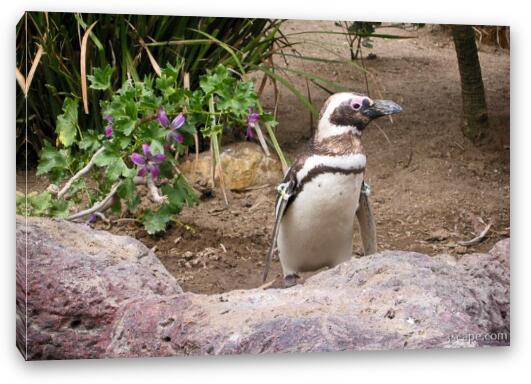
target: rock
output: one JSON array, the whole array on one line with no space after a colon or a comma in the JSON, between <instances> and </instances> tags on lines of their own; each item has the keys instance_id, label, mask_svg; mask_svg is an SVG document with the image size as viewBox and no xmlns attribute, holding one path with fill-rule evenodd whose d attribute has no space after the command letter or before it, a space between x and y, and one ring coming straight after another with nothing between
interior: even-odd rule
<instances>
[{"instance_id":1,"label":"rock","mask_svg":"<svg viewBox=\"0 0 531 384\"><path fill-rule=\"evenodd\" d=\"M492 345L509 345L509 299L508 240L498 243L490 253L465 255L448 264L447 256L434 257L412 252L388 251L348 261L311 277L302 284L289 289L267 289L237 290L220 294L206 295L183 293L175 281L147 248L131 238L116 236L81 225L43 219L30 219L26 230L22 218L17 218L17 344L24 352L25 284L25 233L28 233L28 359L94 358L220 354L369 350L415 348L450 348Z\"/></svg>"},{"instance_id":2,"label":"rock","mask_svg":"<svg viewBox=\"0 0 531 384\"><path fill-rule=\"evenodd\" d=\"M489 252L493 259L500 262L505 268L509 269L510 265L510 239L508 238L497 242L494 246Z\"/></svg>"},{"instance_id":3,"label":"rock","mask_svg":"<svg viewBox=\"0 0 531 384\"><path fill-rule=\"evenodd\" d=\"M231 190L242 190L247 188L269 184L274 185L278 184L282 179L282 168L280 162L275 158L266 156L259 145L249 142L240 142L224 146L221 153L221 162L223 169L223 174L226 187ZM210 151L200 153L198 162L195 162L195 156L193 155L181 165L181 170L185 176L192 184L207 185L210 183L211 173L211 168Z\"/></svg>"},{"instance_id":4,"label":"rock","mask_svg":"<svg viewBox=\"0 0 531 384\"><path fill-rule=\"evenodd\" d=\"M84 225L49 219L28 218L27 228L23 217L17 217L17 265L17 346L28 360L43 359L65 359L96 358L105 356L109 333L116 323L117 309L127 302L139 297L143 298L174 295L183 292L174 277L169 274L154 254L140 242L127 236L116 236L104 231L94 230ZM25 301L27 293L27 356L25 342Z\"/></svg>"}]
</instances>

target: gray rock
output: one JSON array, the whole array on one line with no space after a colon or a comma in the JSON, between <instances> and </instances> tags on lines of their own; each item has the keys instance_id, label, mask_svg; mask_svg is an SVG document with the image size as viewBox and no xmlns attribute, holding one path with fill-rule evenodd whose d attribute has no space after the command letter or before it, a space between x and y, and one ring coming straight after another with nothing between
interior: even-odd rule
<instances>
[{"instance_id":1,"label":"gray rock","mask_svg":"<svg viewBox=\"0 0 531 384\"><path fill-rule=\"evenodd\" d=\"M490 253L465 255L451 261L448 255L432 257L412 252L388 251L349 261L309 278L304 284L288 289L269 289L237 290L221 294L207 295L184 293L152 253L134 239L112 235L83 226L59 221L30 219L27 230L23 228L23 220L17 219L17 345L25 353L24 259L25 245L24 233L28 232L28 359L86 358L220 354L369 350L415 348L453 348L492 345L509 345L509 272L508 267L509 239L499 242Z\"/></svg>"},{"instance_id":2,"label":"gray rock","mask_svg":"<svg viewBox=\"0 0 531 384\"><path fill-rule=\"evenodd\" d=\"M127 236L116 236L104 231L93 230L85 225L47 219L28 218L27 227L24 218L17 217L17 301L17 346L28 360L38 359L91 358L104 357L108 342L108 335L114 324L117 310L127 302L139 297L146 299L153 296L166 296L182 293L181 289L175 279L166 270L154 254L141 243ZM28 324L26 345L26 313Z\"/></svg>"}]
</instances>

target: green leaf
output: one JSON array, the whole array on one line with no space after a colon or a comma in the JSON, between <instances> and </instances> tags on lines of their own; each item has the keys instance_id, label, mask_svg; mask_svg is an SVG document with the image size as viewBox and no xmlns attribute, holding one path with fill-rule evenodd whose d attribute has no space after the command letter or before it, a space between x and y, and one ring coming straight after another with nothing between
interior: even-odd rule
<instances>
[{"instance_id":1,"label":"green leaf","mask_svg":"<svg viewBox=\"0 0 531 384\"><path fill-rule=\"evenodd\" d=\"M122 150L128 147L131 143L131 138L128 136L123 136L118 139L118 144Z\"/></svg>"},{"instance_id":2,"label":"green leaf","mask_svg":"<svg viewBox=\"0 0 531 384\"><path fill-rule=\"evenodd\" d=\"M172 215L171 211L167 205L162 205L158 211L154 212L149 209L145 209L142 221L145 229L151 235L165 230L167 225L171 221Z\"/></svg>"},{"instance_id":3,"label":"green leaf","mask_svg":"<svg viewBox=\"0 0 531 384\"><path fill-rule=\"evenodd\" d=\"M120 176L125 175L128 170L127 166L123 160L122 158L117 158L116 160L111 163L107 165L106 175L109 180L113 181L117 180Z\"/></svg>"},{"instance_id":4,"label":"green leaf","mask_svg":"<svg viewBox=\"0 0 531 384\"><path fill-rule=\"evenodd\" d=\"M223 64L219 64L214 70L210 72L206 75L202 76L200 80L200 86L204 93L208 95L215 92L222 95L226 95L228 92L229 87L230 87L234 80L229 72Z\"/></svg>"},{"instance_id":5,"label":"green leaf","mask_svg":"<svg viewBox=\"0 0 531 384\"><path fill-rule=\"evenodd\" d=\"M84 151L92 152L96 150L101 146L96 133L95 132L91 130L87 130L84 134L83 138L82 140L78 142L78 148Z\"/></svg>"},{"instance_id":6,"label":"green leaf","mask_svg":"<svg viewBox=\"0 0 531 384\"><path fill-rule=\"evenodd\" d=\"M67 169L68 165L66 158L68 156L68 152L64 150L59 151L49 143L45 142L44 146L41 151L39 155L39 164L37 168L37 176L56 171L62 172Z\"/></svg>"},{"instance_id":7,"label":"green leaf","mask_svg":"<svg viewBox=\"0 0 531 384\"><path fill-rule=\"evenodd\" d=\"M174 159L171 157L167 157L167 160L160 163L159 167L160 171L160 175L162 178L173 179L175 171L172 163L173 163ZM176 145L181 145L178 143L176 143Z\"/></svg>"},{"instance_id":8,"label":"green leaf","mask_svg":"<svg viewBox=\"0 0 531 384\"><path fill-rule=\"evenodd\" d=\"M33 192L27 195L28 215L35 216L43 216L47 214L49 209L52 204L52 196L50 192L45 192L39 193Z\"/></svg>"},{"instance_id":9,"label":"green leaf","mask_svg":"<svg viewBox=\"0 0 531 384\"><path fill-rule=\"evenodd\" d=\"M184 206L184 205L191 206L198 201L198 197L194 191L182 176L178 176L174 181L173 185L165 185L161 186L161 192L168 197L168 204L175 210L174 213L179 213Z\"/></svg>"},{"instance_id":10,"label":"green leaf","mask_svg":"<svg viewBox=\"0 0 531 384\"><path fill-rule=\"evenodd\" d=\"M79 100L75 98L66 97L63 103L63 108L62 106L63 113L57 117L56 128L56 133L57 133L59 142L63 144L66 148L70 146L74 143L76 137L78 124L78 108Z\"/></svg>"},{"instance_id":11,"label":"green leaf","mask_svg":"<svg viewBox=\"0 0 531 384\"><path fill-rule=\"evenodd\" d=\"M136 120L138 116L137 117L138 112L137 108L136 103L135 101L129 101L125 103L125 114L131 118L131 119Z\"/></svg>"},{"instance_id":12,"label":"green leaf","mask_svg":"<svg viewBox=\"0 0 531 384\"><path fill-rule=\"evenodd\" d=\"M119 199L115 199L112 204L111 206L111 210L114 214L118 214L119 215L121 213L122 207L121 201Z\"/></svg>"},{"instance_id":13,"label":"green leaf","mask_svg":"<svg viewBox=\"0 0 531 384\"><path fill-rule=\"evenodd\" d=\"M52 201L52 205L50 209L49 214L51 216L63 218L68 216L70 209L74 204L74 202L69 200L61 199L56 199Z\"/></svg>"},{"instance_id":14,"label":"green leaf","mask_svg":"<svg viewBox=\"0 0 531 384\"><path fill-rule=\"evenodd\" d=\"M177 66L173 66L169 63L167 63L165 67L161 69L161 75L164 76L171 78L173 78L173 79L175 82L177 78L180 70Z\"/></svg>"},{"instance_id":15,"label":"green leaf","mask_svg":"<svg viewBox=\"0 0 531 384\"><path fill-rule=\"evenodd\" d=\"M125 202L127 207L130 211L134 211L139 204L141 200L136 191L136 187L131 177L130 179L126 179L118 189L117 192L118 197L126 201Z\"/></svg>"},{"instance_id":16,"label":"green leaf","mask_svg":"<svg viewBox=\"0 0 531 384\"><path fill-rule=\"evenodd\" d=\"M86 183L84 178L79 178L73 183L72 184L68 191L68 195L70 196L74 196L76 193L85 189L86 189Z\"/></svg>"},{"instance_id":17,"label":"green leaf","mask_svg":"<svg viewBox=\"0 0 531 384\"><path fill-rule=\"evenodd\" d=\"M101 68L93 68L93 75L88 75L87 78L91 83L90 88L97 90L108 90L111 86L111 79L114 69L108 63L105 67Z\"/></svg>"},{"instance_id":18,"label":"green leaf","mask_svg":"<svg viewBox=\"0 0 531 384\"><path fill-rule=\"evenodd\" d=\"M120 176L129 177L131 176L131 172L134 171L129 169L121 157L119 153L107 149L100 154L94 159L94 163L98 166L102 167L106 167L106 176L108 180L113 181L117 180Z\"/></svg>"},{"instance_id":19,"label":"green leaf","mask_svg":"<svg viewBox=\"0 0 531 384\"><path fill-rule=\"evenodd\" d=\"M16 214L27 216L28 214L29 216L28 207L26 204L26 196L23 192L16 191Z\"/></svg>"},{"instance_id":20,"label":"green leaf","mask_svg":"<svg viewBox=\"0 0 531 384\"><path fill-rule=\"evenodd\" d=\"M164 154L164 149L163 145L160 141L156 140L152 140L150 146L151 153L154 155L160 154Z\"/></svg>"},{"instance_id":21,"label":"green leaf","mask_svg":"<svg viewBox=\"0 0 531 384\"><path fill-rule=\"evenodd\" d=\"M29 193L27 196L21 193L17 193L17 213L20 214L32 216L49 216L64 217L68 215L69 210L74 203L63 199L54 199L50 192L45 191L40 193L34 192Z\"/></svg>"},{"instance_id":22,"label":"green leaf","mask_svg":"<svg viewBox=\"0 0 531 384\"><path fill-rule=\"evenodd\" d=\"M153 140L164 140L168 132L168 129L164 127L156 121L151 121L148 125L143 127L140 133L140 137L141 137L143 142L147 142Z\"/></svg>"},{"instance_id":23,"label":"green leaf","mask_svg":"<svg viewBox=\"0 0 531 384\"><path fill-rule=\"evenodd\" d=\"M156 85L159 90L167 97L171 95L175 90L175 79L170 77L164 76L162 76L156 80Z\"/></svg>"}]
</instances>

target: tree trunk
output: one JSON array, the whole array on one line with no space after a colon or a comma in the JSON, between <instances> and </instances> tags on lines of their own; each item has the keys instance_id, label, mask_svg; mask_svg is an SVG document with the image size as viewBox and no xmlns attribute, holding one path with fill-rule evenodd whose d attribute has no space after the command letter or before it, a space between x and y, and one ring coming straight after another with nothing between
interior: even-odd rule
<instances>
[{"instance_id":1,"label":"tree trunk","mask_svg":"<svg viewBox=\"0 0 531 384\"><path fill-rule=\"evenodd\" d=\"M465 121L463 128L463 134L476 144L488 128L488 116L480 64L475 39L475 35L472 26L462 25L452 25L452 33L456 51L460 73L462 94L463 110Z\"/></svg>"}]
</instances>

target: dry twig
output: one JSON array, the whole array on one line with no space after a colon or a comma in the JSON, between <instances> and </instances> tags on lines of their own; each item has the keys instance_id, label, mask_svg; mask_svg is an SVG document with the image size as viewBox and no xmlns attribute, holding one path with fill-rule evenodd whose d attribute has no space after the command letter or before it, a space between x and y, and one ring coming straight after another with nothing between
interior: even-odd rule
<instances>
[{"instance_id":1,"label":"dry twig","mask_svg":"<svg viewBox=\"0 0 531 384\"><path fill-rule=\"evenodd\" d=\"M106 148L102 147L97 151L96 151L87 164L87 165L80 170L70 179L67 182L61 190L57 193L57 197L60 198L66 193L75 181L89 172L92 168L94 164L96 157L102 153L105 149Z\"/></svg>"},{"instance_id":2,"label":"dry twig","mask_svg":"<svg viewBox=\"0 0 531 384\"><path fill-rule=\"evenodd\" d=\"M160 194L158 189L154 183L152 179L151 175L149 175L146 180L147 185L152 201L158 204L162 204L168 200L168 197Z\"/></svg>"},{"instance_id":3,"label":"dry twig","mask_svg":"<svg viewBox=\"0 0 531 384\"><path fill-rule=\"evenodd\" d=\"M492 225L492 223L488 223L483 230L479 235L472 239L467 241L458 241L458 244L464 246L470 246L475 245L479 243L484 239Z\"/></svg>"},{"instance_id":4,"label":"dry twig","mask_svg":"<svg viewBox=\"0 0 531 384\"><path fill-rule=\"evenodd\" d=\"M96 21L90 25L85 32L83 36L81 44L80 63L80 74L81 80L82 96L85 114L89 114L88 99L87 87L86 66L86 55L88 40L88 38L94 26L96 25L97 21Z\"/></svg>"},{"instance_id":5,"label":"dry twig","mask_svg":"<svg viewBox=\"0 0 531 384\"><path fill-rule=\"evenodd\" d=\"M90 208L71 215L66 218L66 220L74 220L79 218L84 217L96 212L102 212L109 208L112 204L113 198L123 181L118 181L120 182L115 183L111 189L107 196Z\"/></svg>"},{"instance_id":6,"label":"dry twig","mask_svg":"<svg viewBox=\"0 0 531 384\"><path fill-rule=\"evenodd\" d=\"M264 290L272 286L276 280L276 278L275 278L269 282L265 283L258 287L258 289L262 289Z\"/></svg>"}]
</instances>

